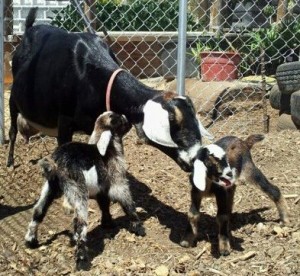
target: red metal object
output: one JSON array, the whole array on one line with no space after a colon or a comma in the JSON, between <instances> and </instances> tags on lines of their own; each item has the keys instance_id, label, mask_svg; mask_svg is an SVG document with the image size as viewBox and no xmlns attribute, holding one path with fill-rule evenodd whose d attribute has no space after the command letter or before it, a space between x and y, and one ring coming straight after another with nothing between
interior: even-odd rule
<instances>
[{"instance_id":1,"label":"red metal object","mask_svg":"<svg viewBox=\"0 0 300 276\"><path fill-rule=\"evenodd\" d=\"M238 78L238 66L241 60L240 54L233 52L216 52L212 51L210 52L200 52L201 64L201 77L202 81L223 81L234 80Z\"/></svg>"}]
</instances>

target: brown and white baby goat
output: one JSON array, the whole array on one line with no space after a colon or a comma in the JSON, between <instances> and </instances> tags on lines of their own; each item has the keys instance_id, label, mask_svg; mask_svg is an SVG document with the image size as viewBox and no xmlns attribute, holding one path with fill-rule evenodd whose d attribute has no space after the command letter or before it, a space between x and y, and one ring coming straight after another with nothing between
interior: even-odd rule
<instances>
[{"instance_id":1,"label":"brown and white baby goat","mask_svg":"<svg viewBox=\"0 0 300 276\"><path fill-rule=\"evenodd\" d=\"M52 158L44 158L40 162L46 181L44 185L39 199L34 207L33 218L29 225L25 238L27 247L35 247L38 245L37 234L37 228L44 218L49 207L55 198L64 195L68 202L74 209L74 239L76 243L76 269L84 269L88 266L86 243L88 212L88 198L96 199L102 212L102 218L101 222L103 226L110 226L112 223L112 219L109 209L110 201L114 201L119 202L125 212L129 217L131 221L130 230L138 235L145 236L145 231L136 212L135 205L130 192L126 172L125 163L123 155L122 137L130 129L130 125L125 117L109 111L104 113L98 117L95 123L95 127L88 144L76 142L71 142L63 145L57 148L52 155Z\"/></svg>"},{"instance_id":2,"label":"brown and white baby goat","mask_svg":"<svg viewBox=\"0 0 300 276\"><path fill-rule=\"evenodd\" d=\"M257 168L253 162L250 151L254 144L264 139L264 135L250 135L245 141L233 136L227 136L210 145L200 149L194 163L194 169L190 179L192 185L191 194L191 206L189 212L189 224L186 230L184 237L181 242L182 246L187 247L194 246L196 242L198 234L198 224L200 216L200 207L202 198L208 196L215 195L217 204L217 221L219 228L219 251L221 255L230 255L230 244L229 240L230 234L230 229L229 224L233 206L234 197L237 181L245 181L260 187L271 199L275 204L278 210L281 222L286 223L288 222L287 208L283 197L278 187L270 183L263 173Z\"/></svg>"}]
</instances>

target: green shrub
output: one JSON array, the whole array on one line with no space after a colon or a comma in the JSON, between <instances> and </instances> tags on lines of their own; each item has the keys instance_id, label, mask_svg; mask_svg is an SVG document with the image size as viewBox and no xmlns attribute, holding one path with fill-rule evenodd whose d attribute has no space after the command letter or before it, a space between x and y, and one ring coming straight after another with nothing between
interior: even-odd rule
<instances>
[{"instance_id":1,"label":"green shrub","mask_svg":"<svg viewBox=\"0 0 300 276\"><path fill-rule=\"evenodd\" d=\"M179 1L161 0L132 0L130 5L122 4L118 0L114 1L101 0L96 3L96 11L98 19L105 27L108 31L177 31L179 15ZM72 4L68 6L59 11L55 11L55 16L52 20L52 25L64 28L71 31L82 31L84 27L83 21ZM196 22L191 14L188 14L187 25L189 30L198 30L202 28Z\"/></svg>"},{"instance_id":2,"label":"green shrub","mask_svg":"<svg viewBox=\"0 0 300 276\"><path fill-rule=\"evenodd\" d=\"M282 64L284 61L284 56L288 50L293 49L298 49L300 44L300 19L291 17L284 20L278 23L273 23L270 27L257 30L250 32L250 37L245 43L241 50L242 53L244 53L244 59L247 59L249 65L253 65L259 63L259 57L261 53L261 49L264 49L265 53L267 74L274 74L278 65Z\"/></svg>"}]
</instances>

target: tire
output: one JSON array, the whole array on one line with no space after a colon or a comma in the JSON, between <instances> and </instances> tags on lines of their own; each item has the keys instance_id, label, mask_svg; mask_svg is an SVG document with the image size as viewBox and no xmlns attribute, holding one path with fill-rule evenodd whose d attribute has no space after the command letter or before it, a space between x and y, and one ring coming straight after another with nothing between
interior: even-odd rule
<instances>
[{"instance_id":1,"label":"tire","mask_svg":"<svg viewBox=\"0 0 300 276\"><path fill-rule=\"evenodd\" d=\"M279 114L284 114L282 113L289 114L290 116L291 112L291 105L290 107L291 94L285 94L281 92L280 101L280 105L279 112L280 110Z\"/></svg>"},{"instance_id":2,"label":"tire","mask_svg":"<svg viewBox=\"0 0 300 276\"><path fill-rule=\"evenodd\" d=\"M300 90L295 92L291 95L291 112L292 118L295 124L299 127L300 125Z\"/></svg>"},{"instance_id":3,"label":"tire","mask_svg":"<svg viewBox=\"0 0 300 276\"><path fill-rule=\"evenodd\" d=\"M300 90L300 77L299 79L300 73L300 61L295 61L297 62L291 62L279 65L277 68L276 75L277 82L280 90L283 94L290 94L298 90Z\"/></svg>"},{"instance_id":4,"label":"tire","mask_svg":"<svg viewBox=\"0 0 300 276\"><path fill-rule=\"evenodd\" d=\"M289 129L296 130L298 129L293 120L292 119L291 115L285 114L281 114L278 119L277 128L278 131Z\"/></svg>"},{"instance_id":5,"label":"tire","mask_svg":"<svg viewBox=\"0 0 300 276\"><path fill-rule=\"evenodd\" d=\"M275 84L272 88L269 94L269 99L271 107L277 110L280 110L280 106L281 92L279 89L278 85Z\"/></svg>"}]
</instances>

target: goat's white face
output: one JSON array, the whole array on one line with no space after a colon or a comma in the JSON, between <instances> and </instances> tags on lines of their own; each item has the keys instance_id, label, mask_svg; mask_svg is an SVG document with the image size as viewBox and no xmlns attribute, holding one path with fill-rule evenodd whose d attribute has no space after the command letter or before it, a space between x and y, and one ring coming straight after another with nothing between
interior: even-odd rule
<instances>
[{"instance_id":1,"label":"goat's white face","mask_svg":"<svg viewBox=\"0 0 300 276\"><path fill-rule=\"evenodd\" d=\"M196 187L201 191L205 191L207 178L208 178L215 183L226 188L231 187L234 183L236 179L236 174L235 169L231 168L227 160L225 151L220 147L214 144L210 144L210 145L203 147L198 153L197 157L194 162L193 178L193 182Z\"/></svg>"},{"instance_id":2,"label":"goat's white face","mask_svg":"<svg viewBox=\"0 0 300 276\"><path fill-rule=\"evenodd\" d=\"M179 159L185 163L191 166L191 161L195 156L201 145L201 135L210 139L213 138L203 126L200 121L196 119L195 110L191 101L188 97L176 96L170 92L167 92L160 97L154 100L147 101L143 109L144 119L142 127L143 131L148 139L156 144L172 148L177 148Z\"/></svg>"}]
</instances>

